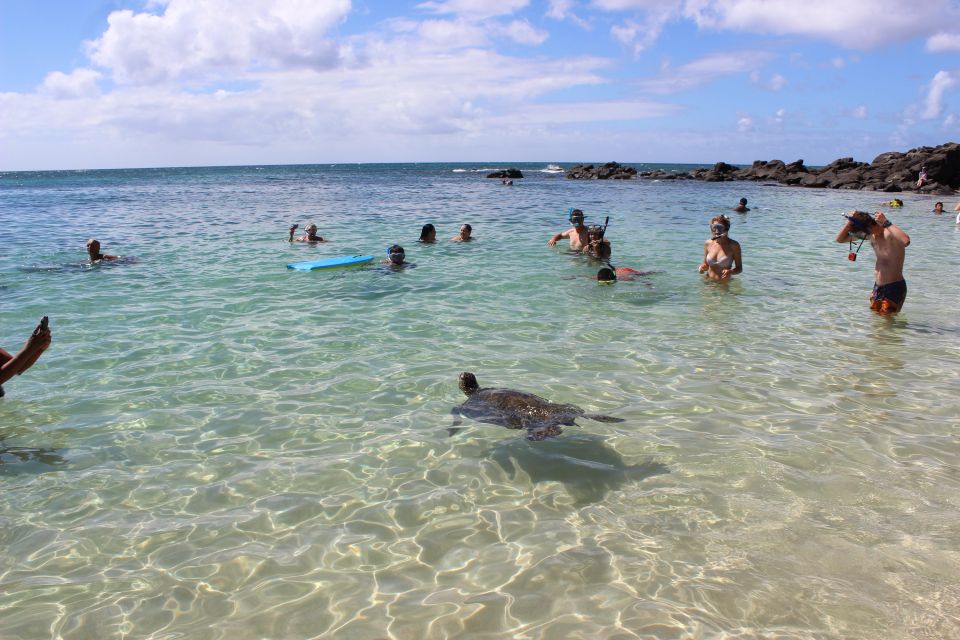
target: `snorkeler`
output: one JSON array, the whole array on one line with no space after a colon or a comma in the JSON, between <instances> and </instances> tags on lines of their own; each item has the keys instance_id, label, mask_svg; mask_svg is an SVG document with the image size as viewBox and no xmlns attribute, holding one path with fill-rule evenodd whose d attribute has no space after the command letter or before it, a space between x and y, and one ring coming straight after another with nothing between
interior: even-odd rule
<instances>
[{"instance_id":1,"label":"snorkeler","mask_svg":"<svg viewBox=\"0 0 960 640\"><path fill-rule=\"evenodd\" d=\"M605 237L605 228L598 225L591 225L587 230L588 242L582 248L583 253L592 257L604 259L609 257L611 250L610 242Z\"/></svg>"},{"instance_id":2,"label":"snorkeler","mask_svg":"<svg viewBox=\"0 0 960 640\"><path fill-rule=\"evenodd\" d=\"M395 244L387 248L386 253L387 259L381 261L381 265L388 265L388 270L398 270L417 267L415 263L409 263L405 261L405 252L402 246Z\"/></svg>"},{"instance_id":3,"label":"snorkeler","mask_svg":"<svg viewBox=\"0 0 960 640\"><path fill-rule=\"evenodd\" d=\"M910 243L910 238L904 231L887 219L883 213L878 211L872 216L866 212L854 210L849 215L845 215L846 223L837 234L836 239L838 243L853 242L854 239L867 239L874 250L876 256L875 271L875 283L870 297L871 309L881 314L892 314L902 309L907 293L907 286L902 273L905 257L905 249ZM848 256L850 260L856 260L856 254L852 251Z\"/></svg>"},{"instance_id":4,"label":"snorkeler","mask_svg":"<svg viewBox=\"0 0 960 640\"><path fill-rule=\"evenodd\" d=\"M711 238L704 242L704 258L698 269L699 273L706 273L709 278L715 280L728 280L732 275L742 273L741 247L739 243L728 236L730 225L730 219L725 216L721 215L713 217L710 222Z\"/></svg>"},{"instance_id":5,"label":"snorkeler","mask_svg":"<svg viewBox=\"0 0 960 640\"><path fill-rule=\"evenodd\" d=\"M294 239L294 233L298 227L296 223L289 228L289 241L316 243L321 242L327 242L324 238L317 235L318 228L316 224L311 223L304 228L305 234L298 238Z\"/></svg>"},{"instance_id":6,"label":"snorkeler","mask_svg":"<svg viewBox=\"0 0 960 640\"><path fill-rule=\"evenodd\" d=\"M101 246L99 240L92 238L86 242L86 248L92 264L98 263L105 260L110 261L117 260L118 256L99 253Z\"/></svg>"},{"instance_id":7,"label":"snorkeler","mask_svg":"<svg viewBox=\"0 0 960 640\"><path fill-rule=\"evenodd\" d=\"M589 243L588 231L586 226L584 226L584 215L581 209L574 209L570 212L569 221L574 225L570 229L556 234L549 239L547 244L552 247L562 238L568 238L571 250L578 251L582 250L585 245Z\"/></svg>"}]
</instances>

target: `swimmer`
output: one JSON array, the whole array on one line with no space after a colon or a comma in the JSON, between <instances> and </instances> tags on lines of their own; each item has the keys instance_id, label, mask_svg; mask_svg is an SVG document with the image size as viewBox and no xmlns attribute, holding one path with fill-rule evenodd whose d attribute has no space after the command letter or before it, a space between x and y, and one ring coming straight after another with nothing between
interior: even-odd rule
<instances>
[{"instance_id":1,"label":"swimmer","mask_svg":"<svg viewBox=\"0 0 960 640\"><path fill-rule=\"evenodd\" d=\"M933 212L937 215L941 215L943 212L943 203L941 202L936 202L934 208Z\"/></svg>"},{"instance_id":2,"label":"swimmer","mask_svg":"<svg viewBox=\"0 0 960 640\"><path fill-rule=\"evenodd\" d=\"M609 267L605 267L600 269L597 274L596 278L598 282L603 283L611 283L616 281L617 277L615 271Z\"/></svg>"},{"instance_id":3,"label":"swimmer","mask_svg":"<svg viewBox=\"0 0 960 640\"><path fill-rule=\"evenodd\" d=\"M750 211L750 209L746 206L748 202L746 198L741 198L738 205L732 209L734 212L743 213Z\"/></svg>"},{"instance_id":4,"label":"swimmer","mask_svg":"<svg viewBox=\"0 0 960 640\"><path fill-rule=\"evenodd\" d=\"M398 270L408 268L414 268L416 265L412 263L405 262L405 252L402 246L394 244L389 247L386 252L387 256L387 260L382 260L380 264L388 265L391 270Z\"/></svg>"},{"instance_id":5,"label":"swimmer","mask_svg":"<svg viewBox=\"0 0 960 640\"><path fill-rule=\"evenodd\" d=\"M298 238L294 239L294 233L298 227L296 223L289 228L289 241L306 242L310 243L327 242L324 238L317 235L318 228L316 224L311 223L304 228L305 233L306 234Z\"/></svg>"},{"instance_id":6,"label":"swimmer","mask_svg":"<svg viewBox=\"0 0 960 640\"><path fill-rule=\"evenodd\" d=\"M460 228L459 234L450 239L455 242L468 242L472 240L472 228L470 224L463 224Z\"/></svg>"},{"instance_id":7,"label":"swimmer","mask_svg":"<svg viewBox=\"0 0 960 640\"><path fill-rule=\"evenodd\" d=\"M713 217L710 222L711 238L704 242L704 259L698 269L700 273L706 273L709 278L715 280L728 280L732 275L742 273L741 247L738 242L729 238L730 219L725 216L721 215Z\"/></svg>"},{"instance_id":8,"label":"swimmer","mask_svg":"<svg viewBox=\"0 0 960 640\"><path fill-rule=\"evenodd\" d=\"M92 264L95 264L105 260L110 261L117 260L118 256L99 253L101 246L99 240L92 238L86 242L86 248Z\"/></svg>"},{"instance_id":9,"label":"swimmer","mask_svg":"<svg viewBox=\"0 0 960 640\"><path fill-rule=\"evenodd\" d=\"M589 243L588 231L584 223L584 215L581 209L573 209L570 214L569 220L574 226L563 232L558 233L551 237L547 244L552 247L562 238L568 238L571 250L578 251L582 250L584 246Z\"/></svg>"},{"instance_id":10,"label":"swimmer","mask_svg":"<svg viewBox=\"0 0 960 640\"><path fill-rule=\"evenodd\" d=\"M418 242L425 243L435 243L436 239L436 230L433 224L427 223L422 228L420 237Z\"/></svg>"},{"instance_id":11,"label":"swimmer","mask_svg":"<svg viewBox=\"0 0 960 640\"><path fill-rule=\"evenodd\" d=\"M0 397L4 397L4 391L2 385L15 375L19 375L28 370L51 344L52 337L48 324L48 317L44 316L25 343L23 347L16 355L12 355L0 347Z\"/></svg>"},{"instance_id":12,"label":"swimmer","mask_svg":"<svg viewBox=\"0 0 960 640\"><path fill-rule=\"evenodd\" d=\"M889 206L893 208L901 208L903 205L903 201L900 199L894 199L889 202Z\"/></svg>"},{"instance_id":13,"label":"swimmer","mask_svg":"<svg viewBox=\"0 0 960 640\"><path fill-rule=\"evenodd\" d=\"M907 293L907 286L903 276L903 268L906 247L911 243L908 235L879 211L873 216L865 212L855 210L846 216L847 222L837 234L836 242L843 243L863 238L867 239L874 250L876 256L875 271L875 282L870 298L870 308L883 315L895 313L902 309Z\"/></svg>"}]
</instances>

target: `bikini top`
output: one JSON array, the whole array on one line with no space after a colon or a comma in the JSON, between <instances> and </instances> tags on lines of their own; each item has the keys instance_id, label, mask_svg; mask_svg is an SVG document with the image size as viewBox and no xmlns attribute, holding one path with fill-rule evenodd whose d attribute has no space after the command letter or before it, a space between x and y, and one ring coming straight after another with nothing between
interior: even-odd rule
<instances>
[{"instance_id":1,"label":"bikini top","mask_svg":"<svg viewBox=\"0 0 960 640\"><path fill-rule=\"evenodd\" d=\"M707 257L706 262L709 266L714 267L721 269L728 269L732 267L733 263L733 256L727 256L726 258L719 260L714 260Z\"/></svg>"}]
</instances>

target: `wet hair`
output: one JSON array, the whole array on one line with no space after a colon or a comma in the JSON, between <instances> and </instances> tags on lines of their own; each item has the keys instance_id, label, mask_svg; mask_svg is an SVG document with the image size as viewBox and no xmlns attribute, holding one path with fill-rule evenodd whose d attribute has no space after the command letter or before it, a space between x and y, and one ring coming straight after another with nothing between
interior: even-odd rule
<instances>
[{"instance_id":1,"label":"wet hair","mask_svg":"<svg viewBox=\"0 0 960 640\"><path fill-rule=\"evenodd\" d=\"M86 247L89 249L94 243L99 246L100 244L99 240L95 238L89 238L86 243Z\"/></svg>"},{"instance_id":2,"label":"wet hair","mask_svg":"<svg viewBox=\"0 0 960 640\"><path fill-rule=\"evenodd\" d=\"M472 228L470 224L465 223L461 226L464 228L466 228L467 231L472 233Z\"/></svg>"},{"instance_id":3,"label":"wet hair","mask_svg":"<svg viewBox=\"0 0 960 640\"><path fill-rule=\"evenodd\" d=\"M402 246L395 244L390 246L387 250L387 255L388 257L396 253L403 254L405 255L405 252Z\"/></svg>"},{"instance_id":4,"label":"wet hair","mask_svg":"<svg viewBox=\"0 0 960 640\"><path fill-rule=\"evenodd\" d=\"M601 282L609 282L616 281L616 275L614 270L610 268L606 267L600 269L597 274L597 280Z\"/></svg>"},{"instance_id":5,"label":"wet hair","mask_svg":"<svg viewBox=\"0 0 960 640\"><path fill-rule=\"evenodd\" d=\"M597 245L596 250L596 257L600 259L610 259L612 251L610 243L602 242Z\"/></svg>"},{"instance_id":6,"label":"wet hair","mask_svg":"<svg viewBox=\"0 0 960 640\"><path fill-rule=\"evenodd\" d=\"M435 234L436 232L434 225L430 223L426 223L422 228L420 237L420 241L425 241L431 234Z\"/></svg>"},{"instance_id":7,"label":"wet hair","mask_svg":"<svg viewBox=\"0 0 960 640\"><path fill-rule=\"evenodd\" d=\"M739 200L739 204L745 206L747 203L748 202L746 198L742 198Z\"/></svg>"},{"instance_id":8,"label":"wet hair","mask_svg":"<svg viewBox=\"0 0 960 640\"><path fill-rule=\"evenodd\" d=\"M710 225L716 224L718 223L723 225L728 232L732 223L729 218L723 215L719 215L714 217L710 221Z\"/></svg>"},{"instance_id":9,"label":"wet hair","mask_svg":"<svg viewBox=\"0 0 960 640\"><path fill-rule=\"evenodd\" d=\"M936 202L935 205L935 209L938 204L941 208L943 207L943 203L941 202Z\"/></svg>"},{"instance_id":10,"label":"wet hair","mask_svg":"<svg viewBox=\"0 0 960 640\"><path fill-rule=\"evenodd\" d=\"M875 225L878 224L874 218L867 212L857 210L851 215L847 217L855 228L856 229L866 230Z\"/></svg>"}]
</instances>

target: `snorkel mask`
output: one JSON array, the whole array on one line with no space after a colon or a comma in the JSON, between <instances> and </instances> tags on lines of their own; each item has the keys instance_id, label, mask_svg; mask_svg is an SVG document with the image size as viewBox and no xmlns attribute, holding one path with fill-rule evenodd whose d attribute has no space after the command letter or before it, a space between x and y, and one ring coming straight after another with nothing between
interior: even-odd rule
<instances>
[{"instance_id":1,"label":"snorkel mask","mask_svg":"<svg viewBox=\"0 0 960 640\"><path fill-rule=\"evenodd\" d=\"M568 220L571 223L578 226L584 222L584 215L582 211L578 209L571 209Z\"/></svg>"},{"instance_id":2,"label":"snorkel mask","mask_svg":"<svg viewBox=\"0 0 960 640\"><path fill-rule=\"evenodd\" d=\"M863 240L867 237L869 230L867 226L863 222L852 216L845 214L841 214L849 221L851 228L849 235L859 240Z\"/></svg>"},{"instance_id":3,"label":"snorkel mask","mask_svg":"<svg viewBox=\"0 0 960 640\"><path fill-rule=\"evenodd\" d=\"M405 252L403 248L398 245L391 245L386 252L387 256L391 263L398 265L402 264L405 258Z\"/></svg>"},{"instance_id":4,"label":"snorkel mask","mask_svg":"<svg viewBox=\"0 0 960 640\"><path fill-rule=\"evenodd\" d=\"M722 223L716 222L718 223L711 223L710 226L713 241L716 240L727 235L728 231L728 227Z\"/></svg>"}]
</instances>

